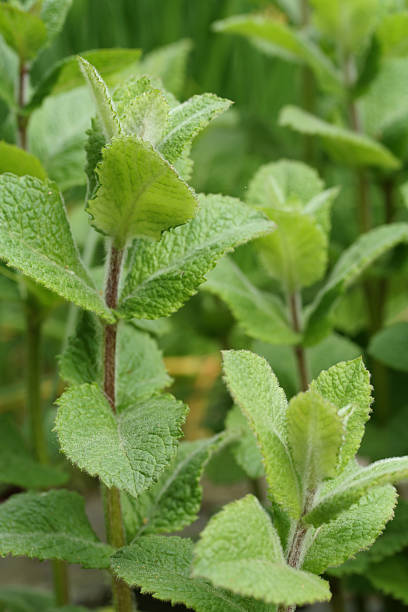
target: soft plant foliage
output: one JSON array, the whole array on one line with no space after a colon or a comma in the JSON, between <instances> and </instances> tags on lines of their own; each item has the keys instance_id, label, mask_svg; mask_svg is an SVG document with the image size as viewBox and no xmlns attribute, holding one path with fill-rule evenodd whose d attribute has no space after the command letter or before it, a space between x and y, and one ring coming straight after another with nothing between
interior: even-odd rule
<instances>
[{"instance_id":1,"label":"soft plant foliage","mask_svg":"<svg viewBox=\"0 0 408 612\"><path fill-rule=\"evenodd\" d=\"M338 364L320 374L307 391L296 395L288 404L285 396L267 362L250 351L224 351L224 375L227 386L253 431L263 459L270 498L278 507L273 506L269 515L252 495L227 505L212 519L202 533L194 552L193 576L206 578L218 586L285 608L330 598L328 584L317 576L327 569L341 564L360 550L369 548L393 516L397 493L391 484L408 478L408 457L382 460L365 467L358 466L355 459L369 414L371 388L368 373L360 359ZM281 531L283 515L288 528Z\"/></svg>"}]
</instances>

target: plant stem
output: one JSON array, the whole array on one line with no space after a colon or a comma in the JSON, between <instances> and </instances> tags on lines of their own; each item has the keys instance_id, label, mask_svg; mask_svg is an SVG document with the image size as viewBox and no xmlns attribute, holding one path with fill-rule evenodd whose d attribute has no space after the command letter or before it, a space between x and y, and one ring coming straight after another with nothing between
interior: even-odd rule
<instances>
[{"instance_id":1,"label":"plant stem","mask_svg":"<svg viewBox=\"0 0 408 612\"><path fill-rule=\"evenodd\" d=\"M116 353L117 323L105 325L104 348L104 392L114 413L116 413L115 386L116 370ZM116 486L106 490L106 516L107 520L106 529L109 543L116 548L121 548L126 544L122 517L120 493ZM109 261L109 268L105 291L106 306L115 310L117 306L121 267L124 252L112 246ZM131 612L133 607L131 590L125 582L112 575L112 589L115 608L117 612Z\"/></svg>"},{"instance_id":2,"label":"plant stem","mask_svg":"<svg viewBox=\"0 0 408 612\"><path fill-rule=\"evenodd\" d=\"M68 568L67 563L63 561L58 560L54 560L52 563L54 588L55 602L58 606L61 606L69 604L69 591Z\"/></svg>"},{"instance_id":3,"label":"plant stem","mask_svg":"<svg viewBox=\"0 0 408 612\"><path fill-rule=\"evenodd\" d=\"M294 346L294 351L298 372L301 390L305 392L308 388L309 376L306 352L304 348L301 344ZM299 292L293 292L289 294L288 301L292 322L293 330L297 333L301 333L301 297Z\"/></svg>"}]
</instances>

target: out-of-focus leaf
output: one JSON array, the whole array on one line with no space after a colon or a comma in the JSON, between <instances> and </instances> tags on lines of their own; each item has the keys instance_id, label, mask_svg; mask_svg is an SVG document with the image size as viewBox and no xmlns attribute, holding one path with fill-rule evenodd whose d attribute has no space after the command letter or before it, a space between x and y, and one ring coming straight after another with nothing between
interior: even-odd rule
<instances>
[{"instance_id":1,"label":"out-of-focus leaf","mask_svg":"<svg viewBox=\"0 0 408 612\"><path fill-rule=\"evenodd\" d=\"M20 176L29 175L36 177L42 180L47 179L47 174L40 161L35 156L16 146L0 140L0 173L9 172Z\"/></svg>"}]
</instances>

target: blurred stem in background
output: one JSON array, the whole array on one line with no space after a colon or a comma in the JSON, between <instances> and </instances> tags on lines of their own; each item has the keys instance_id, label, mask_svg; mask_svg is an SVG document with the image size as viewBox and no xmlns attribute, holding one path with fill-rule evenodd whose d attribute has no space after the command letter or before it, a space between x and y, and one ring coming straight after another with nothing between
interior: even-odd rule
<instances>
[{"instance_id":1,"label":"blurred stem in background","mask_svg":"<svg viewBox=\"0 0 408 612\"><path fill-rule=\"evenodd\" d=\"M47 445L47 441L44 424L44 414L41 396L41 382L43 369L42 364L43 323L46 316L44 308L27 287L25 302L26 353L27 357L26 366L26 403L29 417L31 445L34 455L41 464L49 464ZM27 117L24 113L24 107L26 103L26 95L29 76L29 68L24 62L20 63L17 95L18 109L18 127L19 145L23 150L27 150ZM51 561L52 566L55 603L59 605L69 604L69 590L68 567L64 561Z\"/></svg>"},{"instance_id":2,"label":"blurred stem in background","mask_svg":"<svg viewBox=\"0 0 408 612\"><path fill-rule=\"evenodd\" d=\"M308 389L309 379L309 369L307 359L306 349L300 343L294 347L294 351L298 372L301 391L305 391ZM288 303L293 329L295 332L300 334L302 330L302 323L301 319L302 313L302 299L299 290L288 294Z\"/></svg>"}]
</instances>

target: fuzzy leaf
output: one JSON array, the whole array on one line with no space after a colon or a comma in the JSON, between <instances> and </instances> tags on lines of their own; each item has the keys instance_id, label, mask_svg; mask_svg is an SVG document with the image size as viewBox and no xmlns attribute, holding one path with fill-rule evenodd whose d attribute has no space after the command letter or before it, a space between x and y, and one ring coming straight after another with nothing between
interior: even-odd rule
<instances>
[{"instance_id":1,"label":"fuzzy leaf","mask_svg":"<svg viewBox=\"0 0 408 612\"><path fill-rule=\"evenodd\" d=\"M263 214L253 210L238 200L224 196L212 195L199 197L200 208L197 215L190 223L165 233L158 244L144 240L135 242L132 255L131 267L120 298L119 311L122 316L151 319L167 316L180 308L187 299L196 293L198 287L205 279L205 275L225 253L255 237L270 232L274 226Z\"/></svg>"},{"instance_id":2,"label":"fuzzy leaf","mask_svg":"<svg viewBox=\"0 0 408 612\"><path fill-rule=\"evenodd\" d=\"M234 400L248 420L250 426L255 435L263 457L266 477L272 497L277 502L294 518L299 517L301 504L299 483L288 445L286 418L287 402L285 395L266 360L248 351L223 351L225 381Z\"/></svg>"},{"instance_id":3,"label":"fuzzy leaf","mask_svg":"<svg viewBox=\"0 0 408 612\"><path fill-rule=\"evenodd\" d=\"M304 335L306 344L315 344L330 330L331 324L328 320L328 315L339 297L375 260L399 243L408 241L408 224L402 223L395 223L376 228L360 236L341 256L334 267L326 283L319 292L311 306L307 309Z\"/></svg>"},{"instance_id":4,"label":"fuzzy leaf","mask_svg":"<svg viewBox=\"0 0 408 612\"><path fill-rule=\"evenodd\" d=\"M384 531L369 550L365 550L336 569L332 572L337 576L353 574L368 574L370 566L394 555L404 549L408 544L408 504L405 500L400 499L396 508L393 520L388 523Z\"/></svg>"},{"instance_id":5,"label":"fuzzy leaf","mask_svg":"<svg viewBox=\"0 0 408 612\"><path fill-rule=\"evenodd\" d=\"M221 260L213 271L208 275L208 279L204 286L205 289L221 297L229 307L242 328L250 337L274 344L296 344L299 340L299 335L294 332L288 322L282 305L277 297L273 294L262 291L253 285L231 258L226 257Z\"/></svg>"},{"instance_id":6,"label":"fuzzy leaf","mask_svg":"<svg viewBox=\"0 0 408 612\"><path fill-rule=\"evenodd\" d=\"M408 322L399 322L380 331L371 338L368 350L369 355L375 359L396 370L408 372L408 356L406 353L406 349L408 338Z\"/></svg>"},{"instance_id":7,"label":"fuzzy leaf","mask_svg":"<svg viewBox=\"0 0 408 612\"><path fill-rule=\"evenodd\" d=\"M9 172L19 176L30 175L42 180L46 180L47 176L46 172L41 163L40 160L30 153L20 148L15 145L0 141L0 173Z\"/></svg>"},{"instance_id":8,"label":"fuzzy leaf","mask_svg":"<svg viewBox=\"0 0 408 612\"><path fill-rule=\"evenodd\" d=\"M41 560L48 559L55 559L64 560L70 563L78 563L87 568L109 568L109 558L115 549L99 541L88 521L85 511L83 498L75 492L63 490L54 490L46 493L24 493L12 496L0 506L0 555L7 555L35 557Z\"/></svg>"},{"instance_id":9,"label":"fuzzy leaf","mask_svg":"<svg viewBox=\"0 0 408 612\"><path fill-rule=\"evenodd\" d=\"M360 551L370 547L383 530L387 522L392 519L397 498L396 490L390 484L383 487L377 487L370 490L355 504L332 521L320 527L314 535L312 545L308 550L302 568L316 574L321 574L329 567L336 567Z\"/></svg>"},{"instance_id":10,"label":"fuzzy leaf","mask_svg":"<svg viewBox=\"0 0 408 612\"><path fill-rule=\"evenodd\" d=\"M124 511L126 529L129 541L138 536L150 533L167 533L179 531L193 522L197 519L202 497L202 489L200 481L204 468L212 453L220 447L224 440L223 436L216 436L212 438L181 443L178 448L177 456L163 473L155 485L136 499L125 495L122 504Z\"/></svg>"},{"instance_id":11,"label":"fuzzy leaf","mask_svg":"<svg viewBox=\"0 0 408 612\"><path fill-rule=\"evenodd\" d=\"M140 141L135 137L125 137L115 140L103 150L103 159L97 169L100 186L94 199L89 202L88 211L93 218L95 227L103 233L112 237L117 248L123 248L128 241L136 237L158 240L164 230L184 223L194 216L197 204L193 192L178 176L174 170L153 148L149 143Z\"/></svg>"},{"instance_id":12,"label":"fuzzy leaf","mask_svg":"<svg viewBox=\"0 0 408 612\"><path fill-rule=\"evenodd\" d=\"M66 299L85 309L90 310L109 321L114 321L113 316L97 293L87 272L80 261L78 252L73 240L60 193L53 183L41 181L33 177L25 176L19 178L10 174L2 174L0 180L0 257L6 260L7 264L19 270L32 279Z\"/></svg>"},{"instance_id":13,"label":"fuzzy leaf","mask_svg":"<svg viewBox=\"0 0 408 612\"><path fill-rule=\"evenodd\" d=\"M316 380L311 383L310 388L318 393L331 403L335 405L344 422L344 440L340 453L340 468L344 468L350 460L354 458L360 446L364 433L365 425L369 418L372 400L371 393L370 375L360 357L352 361L339 363L327 370L320 373Z\"/></svg>"},{"instance_id":14,"label":"fuzzy leaf","mask_svg":"<svg viewBox=\"0 0 408 612\"><path fill-rule=\"evenodd\" d=\"M38 52L47 40L47 30L42 20L34 14L27 12L9 4L0 3L0 34L2 34L7 44L14 49L23 63L34 58Z\"/></svg>"},{"instance_id":15,"label":"fuzzy leaf","mask_svg":"<svg viewBox=\"0 0 408 612\"><path fill-rule=\"evenodd\" d=\"M234 406L228 413L225 424L226 430L234 433L237 439L231 446L231 451L239 466L247 473L250 478L255 479L264 476L264 471L262 457L254 434L250 428L247 420L238 406Z\"/></svg>"},{"instance_id":16,"label":"fuzzy leaf","mask_svg":"<svg viewBox=\"0 0 408 612\"><path fill-rule=\"evenodd\" d=\"M339 454L343 436L343 424L335 405L313 390L296 395L290 402L287 410L288 436L295 465L305 493L309 490L314 490L321 481L327 478L336 476Z\"/></svg>"},{"instance_id":17,"label":"fuzzy leaf","mask_svg":"<svg viewBox=\"0 0 408 612\"><path fill-rule=\"evenodd\" d=\"M268 272L275 278L282 282L286 289L291 292L310 285L321 279L326 269L328 240L326 234L311 216L302 212L281 210L268 211L268 215L277 225L277 231L257 241L257 245L260 251L263 262Z\"/></svg>"},{"instance_id":18,"label":"fuzzy leaf","mask_svg":"<svg viewBox=\"0 0 408 612\"><path fill-rule=\"evenodd\" d=\"M306 522L316 527L335 518L340 512L344 511L359 500L370 488L390 483L396 483L408 479L408 456L385 459L375 462L367 467L356 466L343 472L340 476L323 486L317 497L313 509L303 518Z\"/></svg>"},{"instance_id":19,"label":"fuzzy leaf","mask_svg":"<svg viewBox=\"0 0 408 612\"><path fill-rule=\"evenodd\" d=\"M182 95L185 78L186 68L188 57L192 47L192 42L188 39L183 39L173 43L157 48L145 55L139 65L138 73L141 75L149 75L160 79L166 89L174 95L178 96Z\"/></svg>"},{"instance_id":20,"label":"fuzzy leaf","mask_svg":"<svg viewBox=\"0 0 408 612\"><path fill-rule=\"evenodd\" d=\"M350 130L329 123L295 106L285 106L280 115L280 125L287 126L301 133L315 135L321 138L324 145L335 160L353 166L375 166L385 169L394 170L400 168L400 162L389 150L379 143L363 134L358 134Z\"/></svg>"},{"instance_id":21,"label":"fuzzy leaf","mask_svg":"<svg viewBox=\"0 0 408 612\"><path fill-rule=\"evenodd\" d=\"M256 172L249 185L246 200L253 205L264 209L284 210L293 207L294 202L305 204L322 192L325 187L316 170L301 162L290 160L281 160L277 162L265 164Z\"/></svg>"},{"instance_id":22,"label":"fuzzy leaf","mask_svg":"<svg viewBox=\"0 0 408 612\"><path fill-rule=\"evenodd\" d=\"M328 583L313 575L290 567L285 562L279 537L268 516L256 498L249 494L243 499L230 503L212 518L202 533L199 541L194 550L193 576L209 579L215 586L228 589L241 595L263 600L267 603L291 605L309 603L330 599Z\"/></svg>"},{"instance_id":23,"label":"fuzzy leaf","mask_svg":"<svg viewBox=\"0 0 408 612\"><path fill-rule=\"evenodd\" d=\"M190 577L193 551L193 542L186 538L148 535L137 539L131 546L124 547L112 557L112 565L113 571L130 585L135 586L141 586L141 593L151 593L155 598L166 601L170 601L172 605L183 604L197 612L276 612L276 608L250 599L240 597L222 589L217 589L202 579L194 579Z\"/></svg>"},{"instance_id":24,"label":"fuzzy leaf","mask_svg":"<svg viewBox=\"0 0 408 612\"><path fill-rule=\"evenodd\" d=\"M37 589L30 589L12 586L4 586L0 588L0 608L1 612L42 612L47 611L53 605L54 599L50 594Z\"/></svg>"},{"instance_id":25,"label":"fuzzy leaf","mask_svg":"<svg viewBox=\"0 0 408 612\"><path fill-rule=\"evenodd\" d=\"M54 64L50 70L40 82L38 86L35 90L28 104L28 108L32 110L41 104L45 97L68 91L75 88L83 86L83 76L79 65L77 56L71 56L65 58ZM140 50L134 49L122 49L114 48L112 49L99 49L85 52L81 54L82 58L89 62L98 72L108 85L113 86L121 75L122 71L127 70L136 65L140 57Z\"/></svg>"},{"instance_id":26,"label":"fuzzy leaf","mask_svg":"<svg viewBox=\"0 0 408 612\"><path fill-rule=\"evenodd\" d=\"M167 127L165 133L160 141L157 145L158 149L168 161L172 164L180 157L185 149L189 146L196 135L209 124L211 120L221 113L226 111L231 106L231 101L220 98L213 94L208 93L194 96L183 103L171 109L168 118Z\"/></svg>"},{"instance_id":27,"label":"fuzzy leaf","mask_svg":"<svg viewBox=\"0 0 408 612\"><path fill-rule=\"evenodd\" d=\"M165 130L168 119L169 106L161 90L149 88L151 89L136 96L120 109L118 106L118 112L124 133L128 135L134 135L154 145L156 145L161 138Z\"/></svg>"},{"instance_id":28,"label":"fuzzy leaf","mask_svg":"<svg viewBox=\"0 0 408 612\"><path fill-rule=\"evenodd\" d=\"M34 460L26 448L25 443L20 434L17 428L12 421L7 415L0 415L0 483L33 489L40 488L38 489L62 485L67 481L68 475L60 471L54 467L42 465Z\"/></svg>"},{"instance_id":29,"label":"fuzzy leaf","mask_svg":"<svg viewBox=\"0 0 408 612\"><path fill-rule=\"evenodd\" d=\"M99 476L107 487L115 486L136 497L155 482L175 455L177 447L177 439L181 434L181 428L186 412L185 406L169 395L157 395L146 401L137 403L115 415L102 391L96 385L85 384L67 389L58 401L59 408L56 421L56 428L62 450L71 461L93 476Z\"/></svg>"},{"instance_id":30,"label":"fuzzy leaf","mask_svg":"<svg viewBox=\"0 0 408 612\"><path fill-rule=\"evenodd\" d=\"M247 36L251 41L263 51L270 54L279 56L287 60L309 65L323 86L331 90L339 90L341 81L338 72L327 56L307 37L282 21L275 18L271 15L235 15L221 21L217 21L213 26L216 31Z\"/></svg>"},{"instance_id":31,"label":"fuzzy leaf","mask_svg":"<svg viewBox=\"0 0 408 612\"><path fill-rule=\"evenodd\" d=\"M92 94L96 107L98 116L101 122L106 140L110 142L113 138L118 136L123 132L111 97L106 84L94 66L82 57L78 56L78 60L80 68Z\"/></svg>"}]
</instances>

